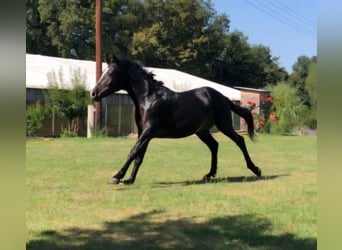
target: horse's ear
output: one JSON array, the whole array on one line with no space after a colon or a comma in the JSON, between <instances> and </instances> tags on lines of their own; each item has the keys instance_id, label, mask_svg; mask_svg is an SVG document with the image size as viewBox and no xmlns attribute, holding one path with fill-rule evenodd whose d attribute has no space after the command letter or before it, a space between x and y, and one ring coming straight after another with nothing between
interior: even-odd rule
<instances>
[{"instance_id":1,"label":"horse's ear","mask_svg":"<svg viewBox=\"0 0 342 250\"><path fill-rule=\"evenodd\" d=\"M119 64L120 60L114 55L116 54L112 54L112 63L114 63Z\"/></svg>"},{"instance_id":2,"label":"horse's ear","mask_svg":"<svg viewBox=\"0 0 342 250\"><path fill-rule=\"evenodd\" d=\"M109 56L108 55L107 53L104 57L105 57L105 62L109 65L111 62L111 60Z\"/></svg>"},{"instance_id":3,"label":"horse's ear","mask_svg":"<svg viewBox=\"0 0 342 250\"><path fill-rule=\"evenodd\" d=\"M120 63L120 59L115 56L115 54L112 54L111 58L107 53L105 56L104 54L105 61L108 65L112 63L118 64Z\"/></svg>"}]
</instances>

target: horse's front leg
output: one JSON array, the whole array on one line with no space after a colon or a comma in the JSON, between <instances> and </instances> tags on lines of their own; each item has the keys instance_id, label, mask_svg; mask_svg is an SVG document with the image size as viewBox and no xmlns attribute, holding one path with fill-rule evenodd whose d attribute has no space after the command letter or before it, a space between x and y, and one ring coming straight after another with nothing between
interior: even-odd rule
<instances>
[{"instance_id":1,"label":"horse's front leg","mask_svg":"<svg viewBox=\"0 0 342 250\"><path fill-rule=\"evenodd\" d=\"M140 155L137 155L137 156L134 161L134 166L130 177L126 180L124 180L124 184L133 184L135 180L136 176L141 164L142 164L144 157L145 153L147 149L148 144L146 144L146 145L141 151Z\"/></svg>"},{"instance_id":2,"label":"horse's front leg","mask_svg":"<svg viewBox=\"0 0 342 250\"><path fill-rule=\"evenodd\" d=\"M142 134L130 152L127 160L121 169L109 180L108 184L119 184L121 179L124 177L129 167L133 160L142 155L143 156L147 148L148 143L151 139L150 135L149 130L145 130ZM137 172L137 168L132 174L132 176L135 171L134 179ZM139 167L142 161L141 161L138 167Z\"/></svg>"}]
</instances>

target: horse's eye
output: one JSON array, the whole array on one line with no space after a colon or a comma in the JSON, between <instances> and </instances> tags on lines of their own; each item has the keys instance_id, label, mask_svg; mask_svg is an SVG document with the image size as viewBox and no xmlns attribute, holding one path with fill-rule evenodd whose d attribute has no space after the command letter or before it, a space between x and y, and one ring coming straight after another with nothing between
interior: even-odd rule
<instances>
[{"instance_id":1,"label":"horse's eye","mask_svg":"<svg viewBox=\"0 0 342 250\"><path fill-rule=\"evenodd\" d=\"M108 74L113 74L115 69L114 67L110 67L108 70Z\"/></svg>"}]
</instances>

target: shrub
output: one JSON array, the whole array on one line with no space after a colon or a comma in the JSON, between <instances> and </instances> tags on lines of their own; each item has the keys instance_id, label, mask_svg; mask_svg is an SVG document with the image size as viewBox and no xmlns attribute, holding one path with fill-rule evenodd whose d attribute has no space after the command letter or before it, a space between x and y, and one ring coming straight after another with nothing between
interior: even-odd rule
<instances>
[{"instance_id":1,"label":"shrub","mask_svg":"<svg viewBox=\"0 0 342 250\"><path fill-rule=\"evenodd\" d=\"M63 72L61 68L57 75L55 71L53 71L48 74L49 84L49 88L47 92L47 100L50 107L60 118L66 118L68 121L68 128L66 129L62 128L62 132L61 136L66 137L78 136L78 124L77 120L78 118L86 116L87 110L87 106L90 102L89 94L86 89L86 74L82 73L80 69L72 71L71 79L68 81L72 84L68 84L64 81ZM69 85L71 87L65 87Z\"/></svg>"},{"instance_id":2,"label":"shrub","mask_svg":"<svg viewBox=\"0 0 342 250\"><path fill-rule=\"evenodd\" d=\"M298 90L285 83L280 83L272 88L273 106L277 118L278 119L270 124L270 128L272 133L283 134L291 134L294 128L299 126L303 126L307 112L307 107L303 103L303 102L298 94Z\"/></svg>"},{"instance_id":3,"label":"shrub","mask_svg":"<svg viewBox=\"0 0 342 250\"><path fill-rule=\"evenodd\" d=\"M26 135L29 136L34 136L43 125L43 120L47 117L48 113L48 111L44 106L39 103L41 102L38 102L34 105L28 106L26 112Z\"/></svg>"}]
</instances>

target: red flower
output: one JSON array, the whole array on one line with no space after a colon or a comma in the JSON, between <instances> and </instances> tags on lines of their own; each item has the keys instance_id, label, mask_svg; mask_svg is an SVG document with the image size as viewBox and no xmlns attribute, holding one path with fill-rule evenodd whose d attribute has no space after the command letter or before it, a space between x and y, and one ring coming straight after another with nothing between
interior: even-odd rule
<instances>
[{"instance_id":1,"label":"red flower","mask_svg":"<svg viewBox=\"0 0 342 250\"><path fill-rule=\"evenodd\" d=\"M270 114L270 118L272 121L276 121L277 119L276 114L273 110Z\"/></svg>"},{"instance_id":2,"label":"red flower","mask_svg":"<svg viewBox=\"0 0 342 250\"><path fill-rule=\"evenodd\" d=\"M260 120L259 123L260 128L261 127L265 124L264 120Z\"/></svg>"},{"instance_id":3,"label":"red flower","mask_svg":"<svg viewBox=\"0 0 342 250\"><path fill-rule=\"evenodd\" d=\"M252 101L247 101L247 104L251 110L252 109L256 106L256 103Z\"/></svg>"},{"instance_id":4,"label":"red flower","mask_svg":"<svg viewBox=\"0 0 342 250\"><path fill-rule=\"evenodd\" d=\"M260 96L260 100L266 102L272 102L273 100L274 99L270 96L266 97L267 96Z\"/></svg>"}]
</instances>

